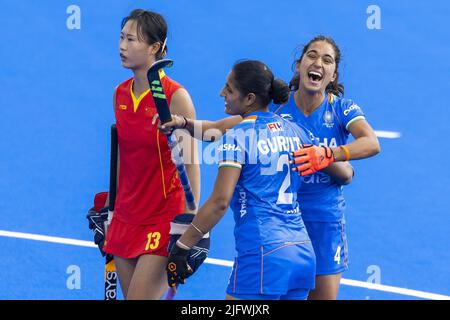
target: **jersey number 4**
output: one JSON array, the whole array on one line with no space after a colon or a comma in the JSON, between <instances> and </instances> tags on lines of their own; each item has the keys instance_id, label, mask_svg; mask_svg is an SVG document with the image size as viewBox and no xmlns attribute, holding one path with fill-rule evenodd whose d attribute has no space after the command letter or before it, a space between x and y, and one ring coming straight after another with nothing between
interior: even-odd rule
<instances>
[{"instance_id":1,"label":"jersey number 4","mask_svg":"<svg viewBox=\"0 0 450 320\"><path fill-rule=\"evenodd\" d=\"M340 264L341 257L340 252L341 254L341 246L338 246L334 257L334 261L338 264Z\"/></svg>"}]
</instances>

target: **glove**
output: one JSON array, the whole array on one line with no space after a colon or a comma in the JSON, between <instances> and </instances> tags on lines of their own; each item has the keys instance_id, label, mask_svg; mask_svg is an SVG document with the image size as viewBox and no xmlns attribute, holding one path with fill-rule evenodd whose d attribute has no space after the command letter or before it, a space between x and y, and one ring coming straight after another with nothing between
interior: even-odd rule
<instances>
[{"instance_id":1,"label":"glove","mask_svg":"<svg viewBox=\"0 0 450 320\"><path fill-rule=\"evenodd\" d=\"M100 251L103 257L107 254L103 250L105 239L105 230L104 225L108 218L108 207L104 207L100 209L99 208L100 205L105 203L106 199L107 193L98 193L95 197L94 202L94 206L88 212L87 217L89 224L89 229L93 230L94 236L94 241L96 245L98 245Z\"/></svg>"},{"instance_id":2,"label":"glove","mask_svg":"<svg viewBox=\"0 0 450 320\"><path fill-rule=\"evenodd\" d=\"M294 158L293 163L296 165L300 164L299 166L295 166L295 170L297 170L301 176L305 176L313 173L323 169L327 167L335 161L335 158L331 148L325 147L320 147L313 145L307 144L309 145L303 145L303 148L297 150L292 153Z\"/></svg>"},{"instance_id":3,"label":"glove","mask_svg":"<svg viewBox=\"0 0 450 320\"><path fill-rule=\"evenodd\" d=\"M168 283L170 287L174 287L178 284L184 284L186 279L194 273L193 269L189 266L188 261L189 250L184 249L175 244L169 254L167 267Z\"/></svg>"},{"instance_id":4,"label":"glove","mask_svg":"<svg viewBox=\"0 0 450 320\"><path fill-rule=\"evenodd\" d=\"M186 230L192 222L195 217L195 214L179 214L171 223L171 228L170 232L171 238L168 247L168 251L170 252L167 270L169 286L172 287L179 283L184 283L188 277L197 271L197 270L204 261L207 258L210 246L210 240L209 233L205 234L199 242L189 250L182 249L176 245L176 242ZM188 266L192 272L186 272ZM182 261L186 262L187 266L182 264ZM174 264L170 265L172 261Z\"/></svg>"}]
</instances>

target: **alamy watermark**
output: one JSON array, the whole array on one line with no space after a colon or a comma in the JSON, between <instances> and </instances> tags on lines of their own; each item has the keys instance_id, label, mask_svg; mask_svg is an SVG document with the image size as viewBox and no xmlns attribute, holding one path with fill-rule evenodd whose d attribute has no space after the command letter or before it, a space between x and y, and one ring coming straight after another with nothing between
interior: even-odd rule
<instances>
[{"instance_id":1,"label":"alamy watermark","mask_svg":"<svg viewBox=\"0 0 450 320\"><path fill-rule=\"evenodd\" d=\"M81 289L81 270L79 266L75 265L69 265L66 270L66 273L69 275L66 281L66 287L70 290L72 290L77 289L77 290Z\"/></svg>"},{"instance_id":2,"label":"alamy watermark","mask_svg":"<svg viewBox=\"0 0 450 320\"><path fill-rule=\"evenodd\" d=\"M79 6L75 5L71 5L67 7L66 12L69 15L66 20L66 25L69 30L77 30L81 29L81 10Z\"/></svg>"},{"instance_id":3,"label":"alamy watermark","mask_svg":"<svg viewBox=\"0 0 450 320\"><path fill-rule=\"evenodd\" d=\"M381 10L379 6L377 5L369 5L367 8L366 13L370 16L367 18L366 25L369 30L377 30L381 29Z\"/></svg>"}]
</instances>

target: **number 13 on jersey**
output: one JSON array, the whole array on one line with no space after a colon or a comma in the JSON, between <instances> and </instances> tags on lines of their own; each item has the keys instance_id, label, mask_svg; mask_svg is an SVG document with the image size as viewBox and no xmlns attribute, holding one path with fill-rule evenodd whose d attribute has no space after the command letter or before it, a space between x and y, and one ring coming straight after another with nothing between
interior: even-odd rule
<instances>
[{"instance_id":1,"label":"number 13 on jersey","mask_svg":"<svg viewBox=\"0 0 450 320\"><path fill-rule=\"evenodd\" d=\"M146 251L150 249L153 250L157 248L158 248L161 236L160 232L151 232L147 234L147 243L145 249Z\"/></svg>"}]
</instances>

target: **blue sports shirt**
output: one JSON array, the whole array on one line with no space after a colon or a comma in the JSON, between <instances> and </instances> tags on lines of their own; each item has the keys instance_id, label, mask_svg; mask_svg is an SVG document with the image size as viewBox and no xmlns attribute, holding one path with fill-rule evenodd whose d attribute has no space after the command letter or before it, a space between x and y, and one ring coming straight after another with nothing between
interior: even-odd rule
<instances>
[{"instance_id":1,"label":"blue sports shirt","mask_svg":"<svg viewBox=\"0 0 450 320\"><path fill-rule=\"evenodd\" d=\"M301 183L300 177L296 171L292 171L289 163L291 151L298 150L303 143L311 143L311 139L305 131L295 124L285 120L273 113L267 112L254 112L245 117L242 122L229 131L223 136L218 148L219 160L219 168L229 166L241 169L241 173L231 200L230 206L234 214L236 249L238 253L257 248L267 244L288 242L303 241L309 239L303 223L297 199L297 193Z\"/></svg>"},{"instance_id":2,"label":"blue sports shirt","mask_svg":"<svg viewBox=\"0 0 450 320\"><path fill-rule=\"evenodd\" d=\"M355 121L366 118L361 108L351 100L342 98L329 93L324 99L321 105L310 116L305 116L296 105L294 100L294 96L292 93L289 100L284 106L277 106L273 105L269 108L285 119L292 121L308 129L314 136L316 140L314 144L329 147L335 147L346 144L349 136L348 126ZM343 218L345 207L345 201L343 195L343 187L332 180L330 176L320 171L302 178L302 184L299 190L299 200L303 218L306 221L338 221Z\"/></svg>"}]
</instances>

